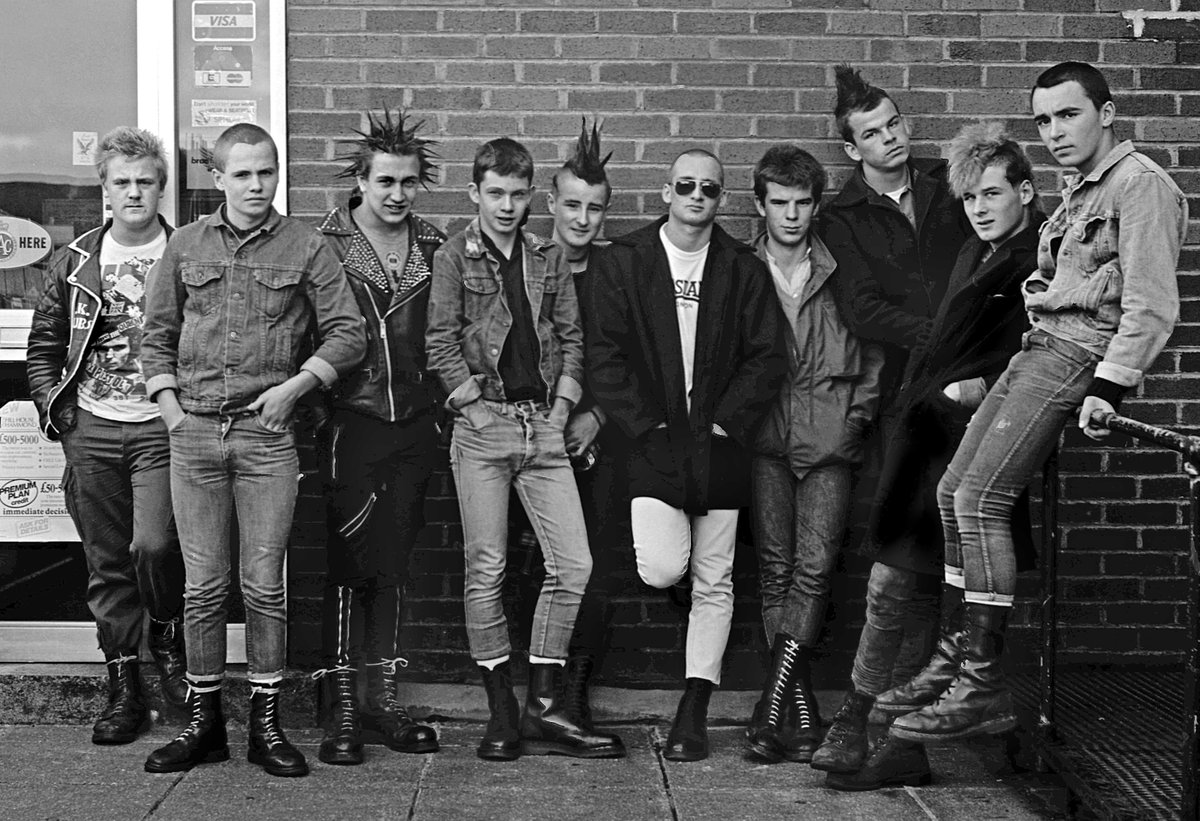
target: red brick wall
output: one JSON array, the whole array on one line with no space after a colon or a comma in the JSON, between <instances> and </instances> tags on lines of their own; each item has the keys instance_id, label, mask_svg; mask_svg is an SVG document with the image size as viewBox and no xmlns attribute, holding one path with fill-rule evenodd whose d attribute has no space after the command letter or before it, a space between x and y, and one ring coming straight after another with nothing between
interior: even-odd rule
<instances>
[{"instance_id":1,"label":"red brick wall","mask_svg":"<svg viewBox=\"0 0 1200 821\"><path fill-rule=\"evenodd\" d=\"M507 134L528 144L541 166L536 180L543 188L578 132L580 115L602 115L614 192L608 232L619 233L661 213L659 190L666 163L684 146L702 145L722 156L733 195L722 220L733 234L747 239L757 228L749 188L752 163L775 141L796 140L829 165L835 190L850 170L831 119L833 63L848 60L892 93L912 125L918 154L932 157L963 124L984 117L1003 118L1033 156L1049 207L1061 181L1028 116L1028 89L1039 70L1062 59L1083 59L1103 66L1117 97L1119 136L1134 139L1192 195L1200 188L1200 152L1195 127L1200 108L1200 1L1175 0L1179 13L1134 23L1121 13L1129 6L1170 13L1168 0L683 0L673 4L644 0L534 0L411 2L292 0L288 7L290 198L292 213L314 219L343 198L335 139L363 125L362 110L388 104L413 108L442 142L442 184L421 196L418 211L452 231L472 215L465 189L474 148L482 141ZM1122 442L1097 449L1070 435L1063 458L1064 646L1074 656L1154 661L1171 657L1182 647L1186 489L1176 456ZM436 477L429 507L431 526L417 555L408 638L417 669L452 678L468 668L461 619L461 538L449 476ZM1200 231L1194 221L1182 264L1183 321L1139 397L1126 403L1127 412L1147 421L1190 428L1200 425L1200 332ZM681 620L660 595L639 587L631 571L628 596L620 601L609 679L648 682L672 680L680 674ZM318 488L310 477L292 567L294 659L313 660L321 566ZM757 613L752 557L739 558L737 616L726 680L735 684L756 681ZM840 603L826 646L838 663L826 667L832 680L844 675L861 613L863 562L851 558L835 593ZM547 230L544 207L538 199L533 228ZM1018 617L1036 619L1034 603L1026 598Z\"/></svg>"}]
</instances>

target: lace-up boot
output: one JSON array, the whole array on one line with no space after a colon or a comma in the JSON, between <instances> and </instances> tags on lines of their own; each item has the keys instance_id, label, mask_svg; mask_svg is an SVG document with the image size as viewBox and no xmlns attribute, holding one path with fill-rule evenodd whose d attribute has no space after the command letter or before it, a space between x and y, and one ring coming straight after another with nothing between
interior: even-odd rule
<instances>
[{"instance_id":1,"label":"lace-up boot","mask_svg":"<svg viewBox=\"0 0 1200 821\"><path fill-rule=\"evenodd\" d=\"M814 753L810 763L813 768L829 772L852 773L860 769L866 760L868 744L867 731L867 718L872 706L874 697L851 690L847 695L835 716L823 742Z\"/></svg>"},{"instance_id":2,"label":"lace-up boot","mask_svg":"<svg viewBox=\"0 0 1200 821\"><path fill-rule=\"evenodd\" d=\"M99 745L113 745L133 742L148 724L149 717L142 693L139 666L136 650L125 650L110 654L106 661L108 677L108 698L106 706L93 727L92 743Z\"/></svg>"},{"instance_id":3,"label":"lace-up boot","mask_svg":"<svg viewBox=\"0 0 1200 821\"><path fill-rule=\"evenodd\" d=\"M279 713L279 682L256 684L252 682L248 738L249 745L247 759L251 763L262 766L268 774L280 777L299 777L309 774L309 768L303 755L288 740L282 730Z\"/></svg>"},{"instance_id":4,"label":"lace-up boot","mask_svg":"<svg viewBox=\"0 0 1200 821\"><path fill-rule=\"evenodd\" d=\"M195 684L189 684L188 693L185 704L190 713L190 722L178 736L166 745L153 751L144 764L145 771L155 773L175 772L189 770L197 764L225 761L230 757L221 700L221 687L219 683L197 690Z\"/></svg>"}]
</instances>

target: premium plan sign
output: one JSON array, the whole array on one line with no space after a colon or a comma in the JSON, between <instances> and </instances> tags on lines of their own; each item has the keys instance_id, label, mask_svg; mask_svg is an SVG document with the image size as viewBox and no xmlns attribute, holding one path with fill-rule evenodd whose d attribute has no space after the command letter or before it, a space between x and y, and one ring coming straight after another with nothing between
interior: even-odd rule
<instances>
[{"instance_id":1,"label":"premium plan sign","mask_svg":"<svg viewBox=\"0 0 1200 821\"><path fill-rule=\"evenodd\" d=\"M37 411L31 401L13 401L0 408L0 542L49 542L78 541L78 535L66 509L62 487L62 480L65 461L61 446L42 437L39 431Z\"/></svg>"}]
</instances>

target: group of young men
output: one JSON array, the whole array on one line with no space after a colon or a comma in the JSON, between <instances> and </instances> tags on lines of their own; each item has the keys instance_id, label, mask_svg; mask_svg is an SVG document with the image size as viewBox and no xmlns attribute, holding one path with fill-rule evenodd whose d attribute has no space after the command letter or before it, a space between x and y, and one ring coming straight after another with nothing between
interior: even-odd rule
<instances>
[{"instance_id":1,"label":"group of young men","mask_svg":"<svg viewBox=\"0 0 1200 821\"><path fill-rule=\"evenodd\" d=\"M365 732L403 753L437 750L436 731L411 719L396 695L405 577L445 419L464 533L466 633L486 691L491 716L476 753L485 760L554 753L586 758L624 756L621 738L593 724L587 686L606 649L611 606L628 553L646 585L688 590L684 691L662 754L675 762L707 757L707 701L720 676L733 613L732 573L739 509L751 509L772 668L747 729L747 754L766 761L812 762L840 790L929 781L923 744L1009 729L1015 721L999 663L1017 572L1030 551L1021 495L1074 412L1088 435L1103 437L1091 414L1114 409L1166 343L1179 309L1174 271L1188 216L1183 195L1161 168L1114 135L1114 102L1102 75L1088 64L1062 63L1041 74L1030 97L1040 135L1058 163L1077 172L1048 221L1040 211L1029 160L997 123L966 127L950 146L949 162L910 158L908 126L891 97L840 65L836 124L855 169L836 197L822 205L827 172L797 145L772 146L754 168L754 198L766 230L746 245L715 223L727 196L721 160L699 147L679 154L661 187L666 216L608 243L598 240L611 195L595 126L550 180L551 240L523 229L535 195L533 156L516 140L495 138L477 149L468 192L478 216L451 238L413 213L417 192L435 178L434 145L404 113L371 115L346 157L355 192L315 230L272 209L279 171L274 141L256 125L233 125L215 143L212 173L225 205L173 234L156 213L167 170L160 143L146 132L121 128L103 139L96 163L114 218L59 253L29 340L29 382L48 436L64 441L67 496L90 567L89 597L110 673L110 700L93 733L96 743L132 742L148 719L137 668L144 609L165 698L190 710L187 728L145 762L156 773L229 758L222 705L231 521L236 508L251 694L248 759L275 776L304 776L309 765L280 729L279 692L284 663L283 561L297 490L294 408L301 395L320 388L318 442L330 524L323 632L326 732L318 756L326 764L361 764ZM873 462L867 544L876 553L850 691L826 732L813 697L810 670L850 512L857 467ZM532 617L526 702L518 704L503 599L510 495L515 491L541 547L546 572ZM893 720L886 738L869 748L866 722L873 709Z\"/></svg>"}]
</instances>

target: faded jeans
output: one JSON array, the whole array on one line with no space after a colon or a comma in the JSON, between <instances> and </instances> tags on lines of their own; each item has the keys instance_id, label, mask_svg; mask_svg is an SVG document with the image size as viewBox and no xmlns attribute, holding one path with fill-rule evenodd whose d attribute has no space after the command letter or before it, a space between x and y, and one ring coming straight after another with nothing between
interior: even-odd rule
<instances>
[{"instance_id":1,"label":"faded jeans","mask_svg":"<svg viewBox=\"0 0 1200 821\"><path fill-rule=\"evenodd\" d=\"M450 451L463 528L465 556L465 604L468 640L472 658L480 662L501 658L512 652L502 600L508 545L508 506L511 488L515 488L541 547L546 572L534 614L529 648L530 656L565 661L580 603L592 569L587 533L573 471L568 461L562 430L550 422L545 403L503 403L480 399L487 418L477 428L466 415L456 418Z\"/></svg>"},{"instance_id":2,"label":"faded jeans","mask_svg":"<svg viewBox=\"0 0 1200 821\"><path fill-rule=\"evenodd\" d=\"M999 606L1012 606L1016 583L1016 560L1010 521L1016 501L1053 450L1065 424L1082 403L1100 357L1073 343L1036 330L1027 333L1022 347L974 415L959 446L938 487L938 501L945 534L945 561L948 577L961 576L965 601Z\"/></svg>"},{"instance_id":3,"label":"faded jeans","mask_svg":"<svg viewBox=\"0 0 1200 821\"><path fill-rule=\"evenodd\" d=\"M850 502L851 469L844 463L810 469L798 480L785 459L757 455L752 464L752 507L754 531L758 558L763 618L768 644L773 643L776 635L782 633L805 647L813 647L821 630L829 597L831 577L843 542Z\"/></svg>"},{"instance_id":4,"label":"faded jeans","mask_svg":"<svg viewBox=\"0 0 1200 821\"><path fill-rule=\"evenodd\" d=\"M284 560L293 518L299 472L294 432L268 430L254 414L224 415L188 414L171 432L171 484L186 573L184 626L189 676L192 680L217 681L224 675L226 655L226 620L231 568L230 521L236 508L240 543L240 580L245 603L248 678L257 682L279 679L285 663L286 615Z\"/></svg>"},{"instance_id":5,"label":"faded jeans","mask_svg":"<svg viewBox=\"0 0 1200 821\"><path fill-rule=\"evenodd\" d=\"M182 616L184 572L172 509L169 476L170 453L167 433L161 417L138 423L109 421L79 408L76 427L61 436L67 463L63 481L66 505L80 536L89 573L87 599L97 624L101 648L108 657L136 651L140 644L145 611L155 620L168 621Z\"/></svg>"},{"instance_id":6,"label":"faded jeans","mask_svg":"<svg viewBox=\"0 0 1200 821\"><path fill-rule=\"evenodd\" d=\"M933 576L921 574L876 562L872 567L868 583L866 616L856 653L851 677L855 690L863 694L875 696L912 678L929 660L936 637L941 601L940 580Z\"/></svg>"}]
</instances>

